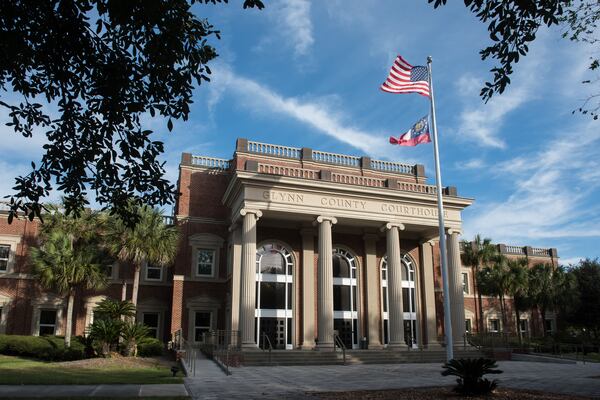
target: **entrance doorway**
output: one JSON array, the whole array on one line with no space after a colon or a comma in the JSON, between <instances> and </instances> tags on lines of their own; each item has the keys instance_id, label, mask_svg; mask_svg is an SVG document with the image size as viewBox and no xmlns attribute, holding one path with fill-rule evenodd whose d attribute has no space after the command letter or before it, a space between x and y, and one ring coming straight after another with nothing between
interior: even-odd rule
<instances>
[{"instance_id":1,"label":"entrance doorway","mask_svg":"<svg viewBox=\"0 0 600 400\"><path fill-rule=\"evenodd\" d=\"M256 288L256 342L263 348L266 335L274 349L293 349L292 341L293 313L293 274L294 262L291 252L285 247L276 243L268 243L257 249Z\"/></svg>"},{"instance_id":2,"label":"entrance doorway","mask_svg":"<svg viewBox=\"0 0 600 400\"><path fill-rule=\"evenodd\" d=\"M402 291L403 311L404 335L405 341L408 346L417 348L417 334L416 330L417 324L417 318L415 288L415 264L411 257L406 253L401 256ZM382 294L383 316L383 341L386 346L389 342L390 334L389 317L388 269L387 256L384 256L381 262L381 276Z\"/></svg>"},{"instance_id":3,"label":"entrance doorway","mask_svg":"<svg viewBox=\"0 0 600 400\"><path fill-rule=\"evenodd\" d=\"M358 340L359 336L358 327L357 296L357 265L356 258L353 254L346 250L341 248L335 248L333 252L333 292L334 314L334 327L346 347L350 349L358 347Z\"/></svg>"}]
</instances>

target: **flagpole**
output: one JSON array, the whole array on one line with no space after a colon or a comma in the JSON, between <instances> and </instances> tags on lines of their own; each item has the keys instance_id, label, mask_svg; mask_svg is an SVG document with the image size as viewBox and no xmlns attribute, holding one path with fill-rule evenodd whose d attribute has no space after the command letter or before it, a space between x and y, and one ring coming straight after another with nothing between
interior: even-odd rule
<instances>
[{"instance_id":1,"label":"flagpole","mask_svg":"<svg viewBox=\"0 0 600 400\"><path fill-rule=\"evenodd\" d=\"M427 62L429 89L430 93L433 142L436 179L439 230L441 263L444 307L444 327L446 342L446 357L448 362L454 358L453 351L453 338L451 320L448 275L448 269L445 232L444 219L444 212L442 194L441 172L440 168L438 139L437 132L434 94L432 80L432 57L428 55Z\"/></svg>"}]
</instances>

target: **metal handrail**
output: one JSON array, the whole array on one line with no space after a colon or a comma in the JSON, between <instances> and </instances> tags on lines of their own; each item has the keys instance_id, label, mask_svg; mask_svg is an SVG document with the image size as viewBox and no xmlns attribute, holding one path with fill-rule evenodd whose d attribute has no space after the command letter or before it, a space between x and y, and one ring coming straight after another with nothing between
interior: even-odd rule
<instances>
[{"instance_id":1,"label":"metal handrail","mask_svg":"<svg viewBox=\"0 0 600 400\"><path fill-rule=\"evenodd\" d=\"M181 328L173 333L172 341L174 350L182 352L182 356L180 360L185 368L188 376L196 376L196 357L197 359L196 349L192 346L189 343L183 336Z\"/></svg>"},{"instance_id":2,"label":"metal handrail","mask_svg":"<svg viewBox=\"0 0 600 400\"><path fill-rule=\"evenodd\" d=\"M337 333L333 333L334 345L334 352L338 346L342 350L343 356L343 364L346 365L346 347L341 338Z\"/></svg>"},{"instance_id":3,"label":"metal handrail","mask_svg":"<svg viewBox=\"0 0 600 400\"><path fill-rule=\"evenodd\" d=\"M265 343L265 338L268 345L268 362L271 363L272 361L272 352L273 348L270 339L266 333L266 332L263 331L261 335L263 339L263 347L261 348L263 351L264 353L265 349L264 347Z\"/></svg>"}]
</instances>

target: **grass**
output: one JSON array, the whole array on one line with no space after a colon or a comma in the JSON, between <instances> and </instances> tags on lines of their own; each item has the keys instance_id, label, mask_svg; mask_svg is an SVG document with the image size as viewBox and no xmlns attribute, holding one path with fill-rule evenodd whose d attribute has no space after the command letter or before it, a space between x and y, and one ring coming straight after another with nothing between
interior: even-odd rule
<instances>
[{"instance_id":1,"label":"grass","mask_svg":"<svg viewBox=\"0 0 600 400\"><path fill-rule=\"evenodd\" d=\"M183 377L173 377L168 366L146 365L123 367L117 359L109 365L97 366L69 366L58 363L37 361L10 356L0 355L0 384L9 385L33 384L40 385L83 384L158 384L183 383Z\"/></svg>"}]
</instances>

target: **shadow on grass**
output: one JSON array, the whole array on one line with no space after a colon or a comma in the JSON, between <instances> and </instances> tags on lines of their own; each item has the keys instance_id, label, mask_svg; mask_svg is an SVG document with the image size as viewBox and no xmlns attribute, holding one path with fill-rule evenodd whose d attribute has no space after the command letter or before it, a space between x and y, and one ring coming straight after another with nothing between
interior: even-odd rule
<instances>
[{"instance_id":1,"label":"shadow on grass","mask_svg":"<svg viewBox=\"0 0 600 400\"><path fill-rule=\"evenodd\" d=\"M173 377L168 367L159 367L153 366L134 368L124 368L117 365L108 367L88 368L65 367L56 363L35 361L13 357L1 356L0 361L0 385L49 385L72 384L176 384L184 382L182 377Z\"/></svg>"}]
</instances>

